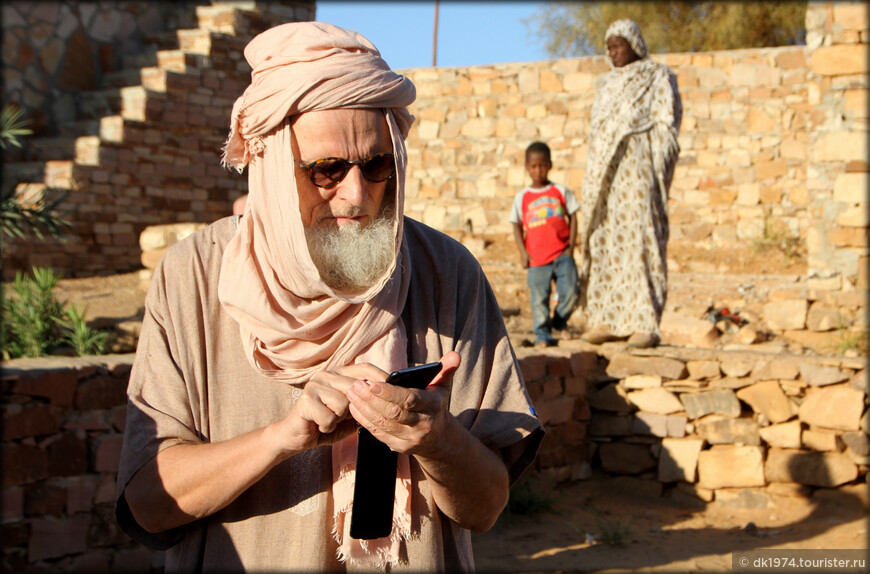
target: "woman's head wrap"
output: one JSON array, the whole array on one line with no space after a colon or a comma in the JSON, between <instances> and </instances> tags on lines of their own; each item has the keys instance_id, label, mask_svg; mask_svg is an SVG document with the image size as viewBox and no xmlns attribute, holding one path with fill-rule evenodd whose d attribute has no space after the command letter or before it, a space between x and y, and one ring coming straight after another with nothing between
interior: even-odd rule
<instances>
[{"instance_id":1,"label":"woman's head wrap","mask_svg":"<svg viewBox=\"0 0 870 574\"><path fill-rule=\"evenodd\" d=\"M647 47L640 30L639 26L631 20L627 19L620 19L611 24L606 33L604 41L606 43L608 39L615 36L625 39L640 59L644 59L649 55Z\"/></svg>"}]
</instances>

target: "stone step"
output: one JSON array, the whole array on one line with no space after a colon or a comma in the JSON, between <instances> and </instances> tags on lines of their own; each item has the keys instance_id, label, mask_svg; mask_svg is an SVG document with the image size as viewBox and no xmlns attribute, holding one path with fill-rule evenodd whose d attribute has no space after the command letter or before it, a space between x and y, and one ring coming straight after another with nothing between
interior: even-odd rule
<instances>
[{"instance_id":1,"label":"stone step","mask_svg":"<svg viewBox=\"0 0 870 574\"><path fill-rule=\"evenodd\" d=\"M178 49L178 37L174 29L164 32L149 34L144 37L144 43L155 50L167 50Z\"/></svg>"},{"instance_id":2,"label":"stone step","mask_svg":"<svg viewBox=\"0 0 870 574\"><path fill-rule=\"evenodd\" d=\"M179 49L185 52L195 54L208 55L210 52L213 33L207 29L189 29L187 30L178 30L177 33L179 41Z\"/></svg>"},{"instance_id":3,"label":"stone step","mask_svg":"<svg viewBox=\"0 0 870 574\"><path fill-rule=\"evenodd\" d=\"M80 119L92 119L97 120L103 116L116 114L120 112L121 108L121 88L112 88L94 91L82 92L82 97L79 109L79 115Z\"/></svg>"},{"instance_id":4,"label":"stone step","mask_svg":"<svg viewBox=\"0 0 870 574\"><path fill-rule=\"evenodd\" d=\"M108 73L103 76L103 86L106 88L116 88L130 86L141 85L141 80L140 67L130 67L114 72Z\"/></svg>"},{"instance_id":5,"label":"stone step","mask_svg":"<svg viewBox=\"0 0 870 574\"><path fill-rule=\"evenodd\" d=\"M2 187L14 186L18 188L21 184L44 184L49 187L53 187L67 189L71 187L75 163L70 160L52 160L43 162L32 161L28 162L18 162L5 164L2 175Z\"/></svg>"},{"instance_id":6,"label":"stone step","mask_svg":"<svg viewBox=\"0 0 870 574\"><path fill-rule=\"evenodd\" d=\"M2 174L2 185L4 189L22 183L36 183L43 182L45 177L45 162L37 161L22 161L16 162L4 163Z\"/></svg>"},{"instance_id":7,"label":"stone step","mask_svg":"<svg viewBox=\"0 0 870 574\"><path fill-rule=\"evenodd\" d=\"M57 137L35 137L25 142L25 148L24 157L29 161L68 160L74 155L74 150L76 138L71 136L59 136Z\"/></svg>"},{"instance_id":8,"label":"stone step","mask_svg":"<svg viewBox=\"0 0 870 574\"><path fill-rule=\"evenodd\" d=\"M236 23L235 15L237 10L256 10L256 2L234 2L232 3L218 3L208 6L200 6L196 7L196 14L199 28L224 32L229 33L233 33Z\"/></svg>"},{"instance_id":9,"label":"stone step","mask_svg":"<svg viewBox=\"0 0 870 574\"><path fill-rule=\"evenodd\" d=\"M59 137L77 137L83 135L98 135L100 132L100 120L96 119L83 119L72 122L66 122L58 125L58 133Z\"/></svg>"}]
</instances>

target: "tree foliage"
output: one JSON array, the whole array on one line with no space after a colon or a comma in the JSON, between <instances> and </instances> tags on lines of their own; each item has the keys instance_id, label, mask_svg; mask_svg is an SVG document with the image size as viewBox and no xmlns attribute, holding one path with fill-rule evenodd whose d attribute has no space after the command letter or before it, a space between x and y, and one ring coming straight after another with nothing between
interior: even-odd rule
<instances>
[{"instance_id":1,"label":"tree foliage","mask_svg":"<svg viewBox=\"0 0 870 574\"><path fill-rule=\"evenodd\" d=\"M63 239L64 230L72 227L71 223L61 217L56 213L68 194L66 191L50 188L46 188L35 198L25 204L17 196L17 182L3 182L0 192L0 238L24 238L31 234L43 239L45 233L57 239ZM22 110L13 105L5 105L0 113L0 147L4 152L8 146L21 147L21 138L33 133L27 126L30 121L23 118Z\"/></svg>"},{"instance_id":2,"label":"tree foliage","mask_svg":"<svg viewBox=\"0 0 870 574\"><path fill-rule=\"evenodd\" d=\"M625 18L631 19L639 25L651 53L712 51L803 44L806 36L805 21L807 1L781 1L744 2L740 1L672 1L637 2L550 2L543 4L525 22L529 33L542 39L551 57L568 57L604 53L604 37L607 29L613 21Z\"/></svg>"}]
</instances>

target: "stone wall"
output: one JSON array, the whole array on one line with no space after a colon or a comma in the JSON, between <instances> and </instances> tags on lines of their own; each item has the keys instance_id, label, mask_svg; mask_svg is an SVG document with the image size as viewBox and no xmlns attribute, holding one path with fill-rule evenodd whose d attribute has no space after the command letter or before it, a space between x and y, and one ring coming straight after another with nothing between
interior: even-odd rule
<instances>
[{"instance_id":1,"label":"stone wall","mask_svg":"<svg viewBox=\"0 0 870 574\"><path fill-rule=\"evenodd\" d=\"M774 496L822 497L833 489L844 490L866 502L866 478L869 461L866 371L863 360L790 356L779 354L665 348L630 352L624 345L607 344L597 349L589 347L541 352L517 348L524 379L547 432L534 467L549 481L584 480L595 466L613 477L633 477L654 493L700 504L711 502L728 506L764 508ZM119 530L113 516L117 472L126 418L125 395L133 354L100 357L17 359L4 364L2 459L3 477L1 541L4 571L145 571L162 566L162 554L138 546Z\"/></svg>"},{"instance_id":2,"label":"stone wall","mask_svg":"<svg viewBox=\"0 0 870 574\"><path fill-rule=\"evenodd\" d=\"M814 496L816 489L845 488L867 502L866 481L870 452L866 371L864 359L817 358L766 353L713 351L675 348L633 352L623 345L607 345L598 350L552 351L545 355L520 349L518 353L526 382L538 414L548 431L535 464L553 482L588 478L594 466L613 476L633 476L650 482L653 490L672 497L700 500L731 506L763 508L770 504L770 496Z\"/></svg>"},{"instance_id":3,"label":"stone wall","mask_svg":"<svg viewBox=\"0 0 870 574\"><path fill-rule=\"evenodd\" d=\"M119 530L114 517L116 478L126 418L126 389L132 362L132 354L78 359L17 359L4 363L2 458L3 477L2 524L3 572L43 571L118 572L149 571L152 560L151 552L135 544Z\"/></svg>"},{"instance_id":4,"label":"stone wall","mask_svg":"<svg viewBox=\"0 0 870 574\"><path fill-rule=\"evenodd\" d=\"M671 242L687 242L710 249L725 249L776 237L797 239L809 250L809 276L827 279L838 290L866 292L867 242L867 6L859 2L811 2L807 12L808 46L804 46L683 54L653 55L653 59L669 65L677 75L683 106L681 149L669 200ZM551 178L579 192L585 169L591 105L609 67L603 56L530 63L461 68L413 69L406 72L418 87L418 98L412 109L418 119L409 138L409 174L406 213L440 229L510 234L508 218L514 193L529 181L524 169L523 149L534 140L545 140L554 151Z\"/></svg>"},{"instance_id":5,"label":"stone wall","mask_svg":"<svg viewBox=\"0 0 870 574\"><path fill-rule=\"evenodd\" d=\"M141 267L138 237L146 226L160 223L212 221L230 213L232 201L246 190L248 178L220 167L220 153L227 135L232 104L250 81L250 68L242 55L245 44L256 34L279 23L314 19L314 1L288 0L271 2L97 3L80 4L75 2L4 3L4 74L14 79L4 93L4 103L20 104L37 122L38 134L24 138L24 148L4 154L3 186L14 185L24 205L64 190L69 193L60 210L74 224L68 242L6 241L3 268L6 277L35 265L51 267L70 276L89 276L130 271ZM100 53L107 57L103 69L90 62ZM82 75L79 83L69 87L63 78ZM47 63L55 53L68 54L62 62ZM40 30L38 36L28 36L30 29Z\"/></svg>"}]
</instances>

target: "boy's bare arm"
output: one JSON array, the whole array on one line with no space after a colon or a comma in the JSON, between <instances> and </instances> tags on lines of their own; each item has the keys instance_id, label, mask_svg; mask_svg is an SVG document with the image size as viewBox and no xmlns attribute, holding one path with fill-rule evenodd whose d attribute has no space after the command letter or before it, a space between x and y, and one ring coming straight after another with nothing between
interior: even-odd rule
<instances>
[{"instance_id":1,"label":"boy's bare arm","mask_svg":"<svg viewBox=\"0 0 870 574\"><path fill-rule=\"evenodd\" d=\"M569 217L570 230L569 237L569 241L567 251L568 255L572 257L574 256L574 251L576 243L577 227L577 212L573 212Z\"/></svg>"},{"instance_id":2,"label":"boy's bare arm","mask_svg":"<svg viewBox=\"0 0 870 574\"><path fill-rule=\"evenodd\" d=\"M529 256L525 246L524 235L524 230L521 223L514 223L513 226L515 243L516 243L520 256L520 262L523 269L528 268L529 264Z\"/></svg>"}]
</instances>

